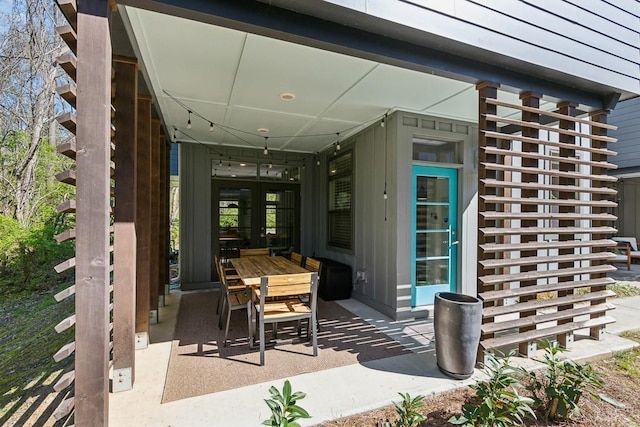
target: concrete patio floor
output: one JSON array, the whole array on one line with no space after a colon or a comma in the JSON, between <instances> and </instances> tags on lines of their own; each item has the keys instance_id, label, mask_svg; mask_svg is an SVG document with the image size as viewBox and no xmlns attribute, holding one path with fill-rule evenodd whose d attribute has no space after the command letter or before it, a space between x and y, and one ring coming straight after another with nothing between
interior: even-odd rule
<instances>
[{"instance_id":1,"label":"concrete patio floor","mask_svg":"<svg viewBox=\"0 0 640 427\"><path fill-rule=\"evenodd\" d=\"M356 300L339 301L343 307L360 316L412 350L410 354L289 377L294 391L303 391L308 395L300 404L312 415L311 419L299 421L301 425L308 426L384 406L399 400L398 392L407 392L413 395L422 394L427 396L466 386L485 376L479 369L469 380L460 381L445 377L437 368L432 340L433 330L431 319L396 322ZM268 390L270 386L282 387L284 379L161 404L174 327L182 291L172 291L160 313L160 323L152 326L149 347L136 352L136 376L133 390L110 394L110 425L119 427L136 426L190 426L257 426L271 414L263 400L269 396ZM608 326L604 340L595 341L579 334L569 356L577 360L603 358L635 346L635 342L616 336L622 331L640 329L640 296L614 300L617 309L611 313L617 322ZM537 364L533 361L515 357L514 362L530 368Z\"/></svg>"}]
</instances>

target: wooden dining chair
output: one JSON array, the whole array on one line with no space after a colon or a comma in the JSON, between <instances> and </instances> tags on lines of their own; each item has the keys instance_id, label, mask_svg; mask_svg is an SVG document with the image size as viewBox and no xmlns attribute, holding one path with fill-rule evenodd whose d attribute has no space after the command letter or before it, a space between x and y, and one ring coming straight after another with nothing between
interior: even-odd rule
<instances>
[{"instance_id":1,"label":"wooden dining chair","mask_svg":"<svg viewBox=\"0 0 640 427\"><path fill-rule=\"evenodd\" d=\"M234 267L227 264L220 259L218 255L214 255L214 264L220 281L222 284L222 275L221 270L224 270L224 275L228 284L236 291L244 291L244 288L236 290L237 285L241 284L241 280L240 276L236 272ZM219 314L224 299L222 295L218 301L217 309L216 310L216 314Z\"/></svg>"},{"instance_id":2,"label":"wooden dining chair","mask_svg":"<svg viewBox=\"0 0 640 427\"><path fill-rule=\"evenodd\" d=\"M321 261L319 261L313 258L309 257L307 257L305 261L305 263L304 268L310 271L319 273L320 274L321 265L322 265Z\"/></svg>"},{"instance_id":3,"label":"wooden dining chair","mask_svg":"<svg viewBox=\"0 0 640 427\"><path fill-rule=\"evenodd\" d=\"M305 266L303 264L303 256L299 253L295 252L291 252L290 256L290 260L296 264L301 266Z\"/></svg>"},{"instance_id":4,"label":"wooden dining chair","mask_svg":"<svg viewBox=\"0 0 640 427\"><path fill-rule=\"evenodd\" d=\"M265 338L265 324L308 319L311 326L311 337L313 349L313 356L317 356L317 333L316 322L317 290L318 284L317 273L301 273L297 274L262 276L260 289L253 291L257 294L255 303L256 319L256 325L258 329L260 350L260 365L264 366L265 360L264 354L266 345ZM253 346L253 321L250 310L249 326L250 330L250 346ZM308 303L295 296L306 294L310 295ZM272 298L274 297L283 297L286 299Z\"/></svg>"},{"instance_id":5,"label":"wooden dining chair","mask_svg":"<svg viewBox=\"0 0 640 427\"><path fill-rule=\"evenodd\" d=\"M250 306L250 297L248 289L244 284L229 285L224 268L220 267L220 274L222 289L222 294L221 298L223 302L219 318L219 328L222 329L223 325L223 318L226 308L226 320L224 324L225 331L224 335L223 346L226 347L230 323L231 311L247 309L248 320L250 318L250 314L249 310Z\"/></svg>"},{"instance_id":6,"label":"wooden dining chair","mask_svg":"<svg viewBox=\"0 0 640 427\"><path fill-rule=\"evenodd\" d=\"M270 249L268 248L254 248L250 249L240 249L240 257L253 256L269 256L270 254Z\"/></svg>"}]
</instances>

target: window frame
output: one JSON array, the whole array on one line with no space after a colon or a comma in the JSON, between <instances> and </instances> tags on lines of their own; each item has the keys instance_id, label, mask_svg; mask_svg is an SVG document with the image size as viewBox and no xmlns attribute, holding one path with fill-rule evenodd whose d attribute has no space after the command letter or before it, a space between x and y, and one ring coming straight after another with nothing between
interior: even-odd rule
<instances>
[{"instance_id":1,"label":"window frame","mask_svg":"<svg viewBox=\"0 0 640 427\"><path fill-rule=\"evenodd\" d=\"M327 178L327 243L328 247L336 248L349 251L353 250L354 234L354 209L353 205L354 201L353 195L354 191L354 150L350 149L335 153L328 158L326 174ZM332 188L331 183L344 178L348 178L350 182L349 205L349 209L331 209L332 203ZM345 244L333 238L332 227L332 218L338 214L343 215L348 212L349 222L349 243ZM348 170L331 175L330 171L331 163L347 155L350 155L349 165Z\"/></svg>"}]
</instances>

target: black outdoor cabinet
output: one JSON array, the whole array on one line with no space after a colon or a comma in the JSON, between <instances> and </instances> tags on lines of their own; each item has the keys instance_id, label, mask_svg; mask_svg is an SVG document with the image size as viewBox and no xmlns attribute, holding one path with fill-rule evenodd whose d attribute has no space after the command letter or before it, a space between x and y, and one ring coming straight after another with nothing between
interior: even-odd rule
<instances>
[{"instance_id":1,"label":"black outdoor cabinet","mask_svg":"<svg viewBox=\"0 0 640 427\"><path fill-rule=\"evenodd\" d=\"M350 266L327 258L315 258L322 262L320 273L320 277L318 291L318 296L326 301L348 299L351 297L352 285L352 272Z\"/></svg>"}]
</instances>

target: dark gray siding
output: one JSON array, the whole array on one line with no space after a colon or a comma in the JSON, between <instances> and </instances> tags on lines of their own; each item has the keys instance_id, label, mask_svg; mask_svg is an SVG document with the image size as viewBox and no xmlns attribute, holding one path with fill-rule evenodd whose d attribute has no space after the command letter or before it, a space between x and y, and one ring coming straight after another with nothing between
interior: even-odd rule
<instances>
[{"instance_id":1,"label":"dark gray siding","mask_svg":"<svg viewBox=\"0 0 640 427\"><path fill-rule=\"evenodd\" d=\"M405 26L404 32L408 37L416 31L457 42L462 46L474 46L486 51L485 60L497 65L510 66L526 72L528 66L539 66L619 89L627 95L640 93L640 2L633 0L616 1L610 0L494 0L490 1L466 0L434 1L429 0L324 0L329 3L359 12L369 19L369 24L387 21L388 32L392 33L394 29L391 23ZM367 26L367 19L363 18L360 26Z\"/></svg>"},{"instance_id":2,"label":"dark gray siding","mask_svg":"<svg viewBox=\"0 0 640 427\"><path fill-rule=\"evenodd\" d=\"M624 102L620 102L610 116L610 123L619 126L617 130L611 132L611 136L617 138L618 142L611 145L611 149L618 152L618 155L611 158L611 161L619 166L618 170L613 173L617 175L636 172L640 173L640 98L636 98Z\"/></svg>"}]
</instances>

